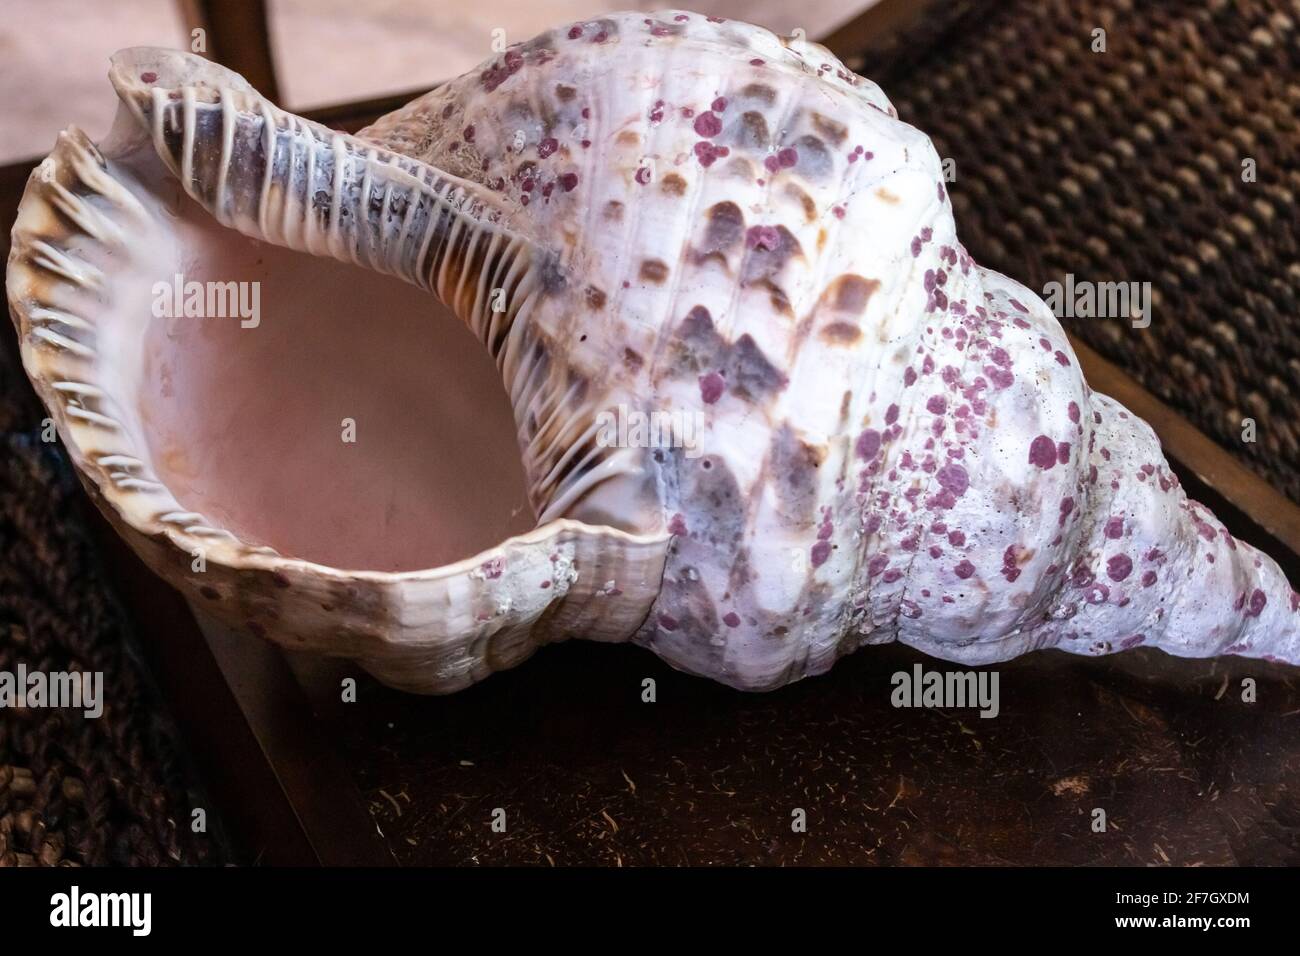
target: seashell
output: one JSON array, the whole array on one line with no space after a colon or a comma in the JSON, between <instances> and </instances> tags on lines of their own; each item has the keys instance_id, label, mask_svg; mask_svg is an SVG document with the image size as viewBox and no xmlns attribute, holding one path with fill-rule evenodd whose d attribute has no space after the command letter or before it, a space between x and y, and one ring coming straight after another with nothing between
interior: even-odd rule
<instances>
[{"instance_id":1,"label":"seashell","mask_svg":"<svg viewBox=\"0 0 1300 956\"><path fill-rule=\"evenodd\" d=\"M566 637L638 642L678 668L746 689L769 689L824 670L858 646L899 640L945 660L984 665L1044 647L1101 655L1145 643L1185 657L1231 653L1299 662L1297 600L1277 566L1184 496L1149 427L1086 385L1060 325L1032 291L973 262L958 240L938 157L926 135L900 121L883 92L822 49L741 23L669 11L619 14L562 26L517 46L350 137L298 118L270 104L236 74L195 56L149 48L119 52L109 75L123 105L104 144L70 128L31 178L14 230L7 288L26 366L93 498L147 563L222 620L289 646L354 658L389 685L422 692L452 692ZM176 277L263 282L270 307L259 329L151 315L160 293ZM367 413L355 424L399 435L388 458L340 441L330 379ZM678 421L667 440L631 440L610 421ZM494 403L487 356L510 404Z\"/></svg>"}]
</instances>

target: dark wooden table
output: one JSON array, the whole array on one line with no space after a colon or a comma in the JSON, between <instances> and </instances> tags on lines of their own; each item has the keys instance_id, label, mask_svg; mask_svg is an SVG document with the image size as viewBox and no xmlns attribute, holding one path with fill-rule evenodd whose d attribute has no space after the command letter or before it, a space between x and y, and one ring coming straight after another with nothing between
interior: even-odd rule
<instances>
[{"instance_id":1,"label":"dark wooden table","mask_svg":"<svg viewBox=\"0 0 1300 956\"><path fill-rule=\"evenodd\" d=\"M639 648L574 643L546 648L524 665L450 698L423 698L397 693L334 661L299 657L196 619L178 595L152 577L100 522L104 550L159 678L247 860L267 863L538 864L1294 864L1300 862L1300 685L1294 670L1241 659L1185 662L1143 649L1099 660L1046 651L999 667L1000 716L982 720L974 711L894 709L890 676L917 663L942 666L902 647L870 648L840 663L832 673L770 694L748 695L676 673ZM1271 554L1300 581L1300 511L1124 375L1076 343L1088 380L1152 423L1189 492L1209 504L1235 533ZM841 53L907 18L905 4L887 1L829 39ZM407 96L325 111L316 118L353 130ZM0 169L0 216L9 223L27 167ZM358 701L341 701L343 678L358 678ZM656 679L656 702L642 702L642 680ZM1255 702L1242 700L1246 680L1255 682ZM505 812L505 832L490 826L497 810ZM798 810L806 819L806 833L792 828ZM1105 832L1096 832L1097 810L1105 813Z\"/></svg>"}]
</instances>

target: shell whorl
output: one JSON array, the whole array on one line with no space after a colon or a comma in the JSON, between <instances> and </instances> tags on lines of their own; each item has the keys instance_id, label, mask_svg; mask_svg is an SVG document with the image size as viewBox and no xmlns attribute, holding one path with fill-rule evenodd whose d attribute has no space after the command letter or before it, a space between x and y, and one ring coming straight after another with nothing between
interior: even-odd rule
<instances>
[{"instance_id":1,"label":"shell whorl","mask_svg":"<svg viewBox=\"0 0 1300 956\"><path fill-rule=\"evenodd\" d=\"M530 41L381 121L361 135L472 179L498 194L556 254L569 286L529 318L555 372L536 397L560 428L525 436L535 461L549 460L548 441L569 452L600 411L626 405L648 414L687 410L705 422L696 457L678 448L587 450L577 484L547 486L543 498L568 514L674 533L662 594L636 638L676 665L744 687L771 687L825 668L860 644L900 639L944 658L985 664L1043 646L1099 654L1147 642L1181 654L1250 653L1297 660L1296 599L1276 566L1185 499L1151 432L1116 403L1089 391L1058 321L1033 292L975 265L958 241L940 161L927 137L902 122L877 86L850 73L825 49L747 25L670 10L565 25Z\"/></svg>"}]
</instances>

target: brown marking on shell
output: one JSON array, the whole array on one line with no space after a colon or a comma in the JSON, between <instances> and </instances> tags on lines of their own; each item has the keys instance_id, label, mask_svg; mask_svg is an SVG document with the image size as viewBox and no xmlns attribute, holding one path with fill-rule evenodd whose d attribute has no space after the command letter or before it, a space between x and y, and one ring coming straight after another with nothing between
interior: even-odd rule
<instances>
[{"instance_id":1,"label":"brown marking on shell","mask_svg":"<svg viewBox=\"0 0 1300 956\"><path fill-rule=\"evenodd\" d=\"M798 436L788 423L783 423L773 437L769 448L767 473L772 476L780 513L790 525L806 527L815 520L818 501L818 486L817 471L826 458L827 447L809 444Z\"/></svg>"},{"instance_id":2,"label":"brown marking on shell","mask_svg":"<svg viewBox=\"0 0 1300 956\"><path fill-rule=\"evenodd\" d=\"M748 520L749 503L732 471L723 458L707 456L691 461L683 455L674 455L672 460L677 466L679 482L685 492L683 499L699 503L699 511L692 515L692 540L723 549L733 549L743 541Z\"/></svg>"},{"instance_id":3,"label":"brown marking on shell","mask_svg":"<svg viewBox=\"0 0 1300 956\"><path fill-rule=\"evenodd\" d=\"M735 550L736 556L729 570L728 577L728 589L727 598L730 599L732 593L739 593L744 592L757 576L752 566L752 556L749 547L741 547Z\"/></svg>"},{"instance_id":4,"label":"brown marking on shell","mask_svg":"<svg viewBox=\"0 0 1300 956\"><path fill-rule=\"evenodd\" d=\"M587 304L592 310L600 310L606 305L607 297L606 293L602 290L593 285L588 285L585 291L585 296Z\"/></svg>"},{"instance_id":5,"label":"brown marking on shell","mask_svg":"<svg viewBox=\"0 0 1300 956\"><path fill-rule=\"evenodd\" d=\"M859 327L851 323L836 321L828 324L821 329L819 336L826 344L834 346L851 346L861 339L862 333Z\"/></svg>"},{"instance_id":6,"label":"brown marking on shell","mask_svg":"<svg viewBox=\"0 0 1300 956\"><path fill-rule=\"evenodd\" d=\"M772 307L780 314L793 317L793 312L788 295L778 280L788 264L794 260L804 258L803 250L797 238L783 225L778 225L771 231L777 238L774 246L765 241L751 244L745 262L742 280L743 286L763 288L768 292Z\"/></svg>"},{"instance_id":7,"label":"brown marking on shell","mask_svg":"<svg viewBox=\"0 0 1300 956\"><path fill-rule=\"evenodd\" d=\"M709 310L700 304L692 307L677 327L672 345L673 351L672 367L680 374L694 375L723 366L726 344L715 328Z\"/></svg>"},{"instance_id":8,"label":"brown marking on shell","mask_svg":"<svg viewBox=\"0 0 1300 956\"><path fill-rule=\"evenodd\" d=\"M623 202L616 200L610 200L605 207L604 213L605 217L613 221L622 221L625 208Z\"/></svg>"},{"instance_id":9,"label":"brown marking on shell","mask_svg":"<svg viewBox=\"0 0 1300 956\"><path fill-rule=\"evenodd\" d=\"M875 195L881 200L891 205L898 205L901 200L895 193L882 186L875 189Z\"/></svg>"},{"instance_id":10,"label":"brown marking on shell","mask_svg":"<svg viewBox=\"0 0 1300 956\"><path fill-rule=\"evenodd\" d=\"M639 271L639 276L641 280L660 284L666 279L670 271L669 266L660 259L648 259L642 261Z\"/></svg>"},{"instance_id":11,"label":"brown marking on shell","mask_svg":"<svg viewBox=\"0 0 1300 956\"><path fill-rule=\"evenodd\" d=\"M728 377L729 387L736 395L749 398L757 403L785 387L789 379L770 362L752 337L747 332L737 340L732 350L728 364Z\"/></svg>"},{"instance_id":12,"label":"brown marking on shell","mask_svg":"<svg viewBox=\"0 0 1300 956\"><path fill-rule=\"evenodd\" d=\"M835 164L830 150L819 137L809 134L805 134L797 139L793 145L798 153L797 171L804 177L813 180L821 180L827 178L834 172Z\"/></svg>"},{"instance_id":13,"label":"brown marking on shell","mask_svg":"<svg viewBox=\"0 0 1300 956\"><path fill-rule=\"evenodd\" d=\"M641 141L641 135L633 130L623 130L616 136L616 145L628 147L634 147L639 145Z\"/></svg>"},{"instance_id":14,"label":"brown marking on shell","mask_svg":"<svg viewBox=\"0 0 1300 956\"><path fill-rule=\"evenodd\" d=\"M755 164L743 156L733 156L721 167L721 174L727 178L735 179L745 182L753 181L755 174Z\"/></svg>"},{"instance_id":15,"label":"brown marking on shell","mask_svg":"<svg viewBox=\"0 0 1300 956\"><path fill-rule=\"evenodd\" d=\"M770 146L771 136L766 119L760 112L751 110L742 114L741 119L736 128L733 140L738 147L753 150L765 150Z\"/></svg>"},{"instance_id":16,"label":"brown marking on shell","mask_svg":"<svg viewBox=\"0 0 1300 956\"><path fill-rule=\"evenodd\" d=\"M685 193L687 186L686 180L677 173L673 172L663 177L661 184L661 190L669 195L681 196Z\"/></svg>"},{"instance_id":17,"label":"brown marking on shell","mask_svg":"<svg viewBox=\"0 0 1300 956\"><path fill-rule=\"evenodd\" d=\"M715 259L725 267L729 264L729 256L740 247L743 241L745 226L744 214L736 203L729 201L723 201L712 206L705 212L706 226L701 247L695 250L694 261L698 266L711 259Z\"/></svg>"},{"instance_id":18,"label":"brown marking on shell","mask_svg":"<svg viewBox=\"0 0 1300 956\"><path fill-rule=\"evenodd\" d=\"M804 214L806 222L812 223L817 218L817 210L816 203L809 194L797 185L790 183L785 187L784 194L800 204Z\"/></svg>"},{"instance_id":19,"label":"brown marking on shell","mask_svg":"<svg viewBox=\"0 0 1300 956\"><path fill-rule=\"evenodd\" d=\"M848 135L847 125L814 111L811 117L813 127L819 135L837 147L843 145Z\"/></svg>"},{"instance_id":20,"label":"brown marking on shell","mask_svg":"<svg viewBox=\"0 0 1300 956\"><path fill-rule=\"evenodd\" d=\"M744 98L756 100L768 106L772 105L776 102L777 94L774 88L764 83L754 82L748 84L741 89L740 96Z\"/></svg>"},{"instance_id":21,"label":"brown marking on shell","mask_svg":"<svg viewBox=\"0 0 1300 956\"><path fill-rule=\"evenodd\" d=\"M848 315L859 316L865 312L871 297L881 286L880 280L868 279L854 273L845 273L835 278L828 286L821 298L822 302L837 312Z\"/></svg>"},{"instance_id":22,"label":"brown marking on shell","mask_svg":"<svg viewBox=\"0 0 1300 956\"><path fill-rule=\"evenodd\" d=\"M576 97L577 91L575 87L561 83L556 85L554 89L556 98L559 102L564 103L570 102Z\"/></svg>"}]
</instances>

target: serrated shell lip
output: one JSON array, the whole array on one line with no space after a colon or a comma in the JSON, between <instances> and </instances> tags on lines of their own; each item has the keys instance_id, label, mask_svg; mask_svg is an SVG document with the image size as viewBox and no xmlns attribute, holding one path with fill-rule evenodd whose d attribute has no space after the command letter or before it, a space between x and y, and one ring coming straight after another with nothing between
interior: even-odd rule
<instances>
[{"instance_id":1,"label":"serrated shell lip","mask_svg":"<svg viewBox=\"0 0 1300 956\"><path fill-rule=\"evenodd\" d=\"M384 571L337 567L293 556L247 542L198 513L188 511L152 472L148 449L140 449L112 414L86 406L93 398L115 398L98 374L94 316L58 316L41 284L71 281L65 277L41 275L59 262L38 263L37 259L59 255L32 220L60 218L51 203L60 195L59 178L79 163L93 162L100 154L82 130L72 126L59 134L54 151L36 167L28 181L13 230L7 273L7 299L19 340L24 368L52 418L79 474L125 526L146 537L165 540L170 547L189 554L201 549L205 561L237 571L288 572L338 581L394 585L417 581L437 581L469 573L516 547L533 545L568 534L598 536L631 548L663 544L666 534L638 535L609 526L593 525L571 519L554 519L469 556L447 564L403 571ZM105 188L119 190L112 198L129 206L130 192L103 170Z\"/></svg>"}]
</instances>

